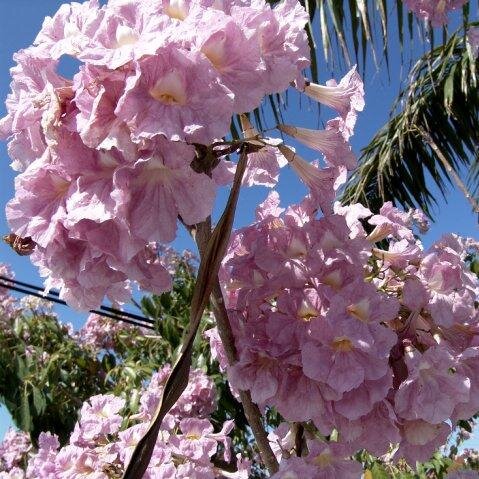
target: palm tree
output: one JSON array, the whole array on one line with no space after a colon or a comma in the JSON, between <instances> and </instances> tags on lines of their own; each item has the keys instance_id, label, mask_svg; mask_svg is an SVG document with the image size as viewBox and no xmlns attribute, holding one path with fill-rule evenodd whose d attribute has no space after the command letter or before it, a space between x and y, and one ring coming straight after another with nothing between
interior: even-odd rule
<instances>
[{"instance_id":1,"label":"palm tree","mask_svg":"<svg viewBox=\"0 0 479 479\"><path fill-rule=\"evenodd\" d=\"M458 30L446 43L435 48L421 57L413 67L409 76L409 83L399 94L392 116L362 151L359 167L350 179L343 197L346 202L361 202L376 210L383 201L391 200L405 207L420 207L430 216L430 207L436 200L431 191L427 179L436 184L440 192L445 195L448 181L455 183L468 198L474 211L479 213L478 204L474 197L478 190L479 170L479 97L477 89L476 60L466 46L462 32ZM460 177L465 174L465 181Z\"/></svg>"}]
</instances>

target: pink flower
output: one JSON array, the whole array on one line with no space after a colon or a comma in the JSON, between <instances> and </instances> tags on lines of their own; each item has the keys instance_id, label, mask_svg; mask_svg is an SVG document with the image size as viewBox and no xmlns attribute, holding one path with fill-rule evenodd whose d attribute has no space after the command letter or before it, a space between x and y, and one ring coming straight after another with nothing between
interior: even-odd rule
<instances>
[{"instance_id":1,"label":"pink flower","mask_svg":"<svg viewBox=\"0 0 479 479\"><path fill-rule=\"evenodd\" d=\"M63 55L77 56L84 48L88 46L102 19L104 14L104 9L100 8L98 0L90 0L82 3L63 4L53 17L46 17L44 21L41 29L34 42L35 45L53 58L58 59Z\"/></svg>"},{"instance_id":2,"label":"pink flower","mask_svg":"<svg viewBox=\"0 0 479 479\"><path fill-rule=\"evenodd\" d=\"M210 346L211 355L219 364L220 370L225 371L228 365L226 354L221 340L218 331L216 327L204 332L204 336L208 338Z\"/></svg>"},{"instance_id":3,"label":"pink flower","mask_svg":"<svg viewBox=\"0 0 479 479\"><path fill-rule=\"evenodd\" d=\"M339 432L338 441L351 451L356 451L360 449L366 449L375 456L381 456L389 451L391 444L398 444L401 440L401 435L397 423L397 418L389 401L384 400L375 403L370 412L353 421L341 416L337 416L335 425ZM370 393L374 394L372 388Z\"/></svg>"},{"instance_id":4,"label":"pink flower","mask_svg":"<svg viewBox=\"0 0 479 479\"><path fill-rule=\"evenodd\" d=\"M331 388L324 384L311 379L305 375L302 368L288 364L280 379L280 383L276 394L269 402L276 408L286 420L299 422L306 421L322 416L333 414L332 404L331 399L339 399L340 395Z\"/></svg>"},{"instance_id":5,"label":"pink flower","mask_svg":"<svg viewBox=\"0 0 479 479\"><path fill-rule=\"evenodd\" d=\"M429 20L434 27L439 27L448 22L447 14L451 11L461 8L468 0L404 0L404 2L410 10L411 10L421 19Z\"/></svg>"},{"instance_id":6,"label":"pink flower","mask_svg":"<svg viewBox=\"0 0 479 479\"><path fill-rule=\"evenodd\" d=\"M314 164L309 163L289 148L280 144L279 149L288 161L291 166L305 184L310 190L312 196L325 215L332 214L332 205L335 195L335 190L346 180L345 171L345 167L342 172L341 168L332 168L320 169Z\"/></svg>"},{"instance_id":7,"label":"pink flower","mask_svg":"<svg viewBox=\"0 0 479 479\"><path fill-rule=\"evenodd\" d=\"M243 179L243 186L261 185L269 187L273 187L277 184L279 175L279 170L287 164L287 160L281 153L277 147L281 143L281 140L270 138L267 138L262 141L266 141L267 145L255 152L248 154L248 160ZM250 131L252 136L258 135L258 132L252 127Z\"/></svg>"},{"instance_id":8,"label":"pink flower","mask_svg":"<svg viewBox=\"0 0 479 479\"><path fill-rule=\"evenodd\" d=\"M349 145L335 123L335 120L329 120L326 130L313 130L285 125L279 125L280 130L293 137L302 143L324 154L326 162L331 166L344 166L349 170L355 169L356 163L356 159Z\"/></svg>"},{"instance_id":9,"label":"pink flower","mask_svg":"<svg viewBox=\"0 0 479 479\"><path fill-rule=\"evenodd\" d=\"M344 127L344 133L347 137L351 136L356 122L357 112L362 111L364 107L364 94L363 83L354 66L340 81L339 84L334 80L327 81L325 86L312 83L307 83L303 90L305 94L317 101L330 107L337 111L345 122Z\"/></svg>"},{"instance_id":10,"label":"pink flower","mask_svg":"<svg viewBox=\"0 0 479 479\"><path fill-rule=\"evenodd\" d=\"M125 405L125 400L110 394L106 395L102 395L92 396L88 401L84 403L80 412L80 418L70 439L70 444L75 445L84 446L93 444L101 437L118 432L122 421L122 418L119 412Z\"/></svg>"},{"instance_id":11,"label":"pink flower","mask_svg":"<svg viewBox=\"0 0 479 479\"><path fill-rule=\"evenodd\" d=\"M12 168L21 171L43 154L47 145L42 125L42 118L49 113L49 108L55 108L57 117L62 113L61 109L65 100L65 96L70 94L68 81L58 76L55 70L58 63L34 47L17 52L14 56L17 65L11 69L12 81L12 92L8 95L6 103L8 115L0 120L0 138L4 139L11 138L8 146L9 154L13 161Z\"/></svg>"},{"instance_id":12,"label":"pink flower","mask_svg":"<svg viewBox=\"0 0 479 479\"><path fill-rule=\"evenodd\" d=\"M7 204L6 213L13 232L23 237L30 236L39 246L46 246L51 241L58 222L64 219L66 215L65 204L65 197L71 185L71 178L62 167L39 160L16 179L16 197Z\"/></svg>"},{"instance_id":13,"label":"pink flower","mask_svg":"<svg viewBox=\"0 0 479 479\"><path fill-rule=\"evenodd\" d=\"M396 459L403 458L410 464L414 465L416 461L425 461L430 458L435 451L441 446L446 443L447 438L451 431L450 426L444 423L433 424L420 420L406 421L400 425L400 429L402 437L399 448L395 455Z\"/></svg>"},{"instance_id":14,"label":"pink flower","mask_svg":"<svg viewBox=\"0 0 479 479\"><path fill-rule=\"evenodd\" d=\"M360 204L355 204L343 206L339 202L335 202L334 207L334 212L339 215L344 216L348 226L351 230L350 238L354 238L359 236L361 237L365 237L366 233L362 224L360 220L372 216L372 212L367 208Z\"/></svg>"},{"instance_id":15,"label":"pink flower","mask_svg":"<svg viewBox=\"0 0 479 479\"><path fill-rule=\"evenodd\" d=\"M469 400L470 388L470 380L457 369L458 364L446 349L438 346L429 349L422 354L418 352L412 352L405 358L408 369L408 377L400 386L395 397L395 410L399 417L410 420L420 419L433 424L438 424L450 417L456 405Z\"/></svg>"},{"instance_id":16,"label":"pink flower","mask_svg":"<svg viewBox=\"0 0 479 479\"><path fill-rule=\"evenodd\" d=\"M391 201L385 203L381 206L379 214L375 215L368 219L369 224L376 226L374 230L369 234L368 239L372 242L378 242L387 237L392 236L399 240L406 239L411 242L415 241L411 228L411 215L401 211L393 206Z\"/></svg>"},{"instance_id":17,"label":"pink flower","mask_svg":"<svg viewBox=\"0 0 479 479\"><path fill-rule=\"evenodd\" d=\"M454 420L459 419L467 419L473 416L479 409L479 347L475 347L467 348L463 353L458 356L458 372L468 378L470 382L470 390L469 399L465 401L461 401L455 408L453 414Z\"/></svg>"},{"instance_id":18,"label":"pink flower","mask_svg":"<svg viewBox=\"0 0 479 479\"><path fill-rule=\"evenodd\" d=\"M429 253L421 261L419 272L419 277L430 294L430 299L427 307L435 323L442 326L449 327L456 323L468 322L474 311L474 303L477 293L477 278L466 270L459 254L450 248L445 247Z\"/></svg>"},{"instance_id":19,"label":"pink flower","mask_svg":"<svg viewBox=\"0 0 479 479\"><path fill-rule=\"evenodd\" d=\"M60 446L57 436L47 433L42 432L39 436L38 443L39 446L37 454L29 460L26 473L26 477L30 479L55 479L55 461L58 450Z\"/></svg>"},{"instance_id":20,"label":"pink flower","mask_svg":"<svg viewBox=\"0 0 479 479\"><path fill-rule=\"evenodd\" d=\"M344 393L340 399L334 402L334 410L349 420L356 420L370 413L376 405L380 404L383 399L385 399L392 386L392 374L388 371L383 377L373 381L365 381L357 388Z\"/></svg>"},{"instance_id":21,"label":"pink flower","mask_svg":"<svg viewBox=\"0 0 479 479\"><path fill-rule=\"evenodd\" d=\"M158 5L148 2L125 1L117 4L110 2L105 10L100 22L97 22L96 29L91 37L91 41L80 51L78 57L88 64L105 66L111 70L115 70L132 61L137 60L147 55L154 55L157 49L165 45L174 31L173 23L169 17L157 9Z\"/></svg>"},{"instance_id":22,"label":"pink flower","mask_svg":"<svg viewBox=\"0 0 479 479\"><path fill-rule=\"evenodd\" d=\"M20 466L22 461L30 450L32 446L28 434L21 431L14 430L13 428L9 428L5 434L2 442L0 442L0 468L4 470L9 471L17 466Z\"/></svg>"},{"instance_id":23,"label":"pink flower","mask_svg":"<svg viewBox=\"0 0 479 479\"><path fill-rule=\"evenodd\" d=\"M175 405L170 412L173 417L173 422L177 419L181 419L189 417L199 417L204 418L213 412L216 407L216 389L211 379L200 369L195 369L190 372L189 381L185 390ZM159 371L153 375L149 384L140 401L141 404L139 413L141 417L150 419L157 406L163 390L164 384L171 369L170 365L166 365Z\"/></svg>"},{"instance_id":24,"label":"pink flower","mask_svg":"<svg viewBox=\"0 0 479 479\"><path fill-rule=\"evenodd\" d=\"M247 38L253 37L259 45L261 55L266 71L263 77L264 94L277 93L285 90L291 82L301 77L300 72L309 65L309 50L304 28L308 20L305 10L298 2L291 0L284 0L276 5L273 9L262 0L258 0L249 5L239 5L232 8L231 15L240 26L245 33Z\"/></svg>"},{"instance_id":25,"label":"pink flower","mask_svg":"<svg viewBox=\"0 0 479 479\"><path fill-rule=\"evenodd\" d=\"M270 479L301 479L307 477L317 477L317 469L314 465L308 464L303 458L294 456L290 458L282 461L280 463L279 471L274 474Z\"/></svg>"},{"instance_id":26,"label":"pink flower","mask_svg":"<svg viewBox=\"0 0 479 479\"><path fill-rule=\"evenodd\" d=\"M359 321L340 317L329 317L312 327L316 328L311 332L316 341L306 342L302 347L302 363L305 374L312 379L324 382L340 394L358 387L366 380L375 380L384 376L388 370L388 360L389 352L396 341L392 331L382 326L376 325L367 328Z\"/></svg>"},{"instance_id":27,"label":"pink flower","mask_svg":"<svg viewBox=\"0 0 479 479\"><path fill-rule=\"evenodd\" d=\"M136 149L130 138L130 133L125 123L115 115L115 109L118 101L124 92L126 77L126 73L122 71L112 71L99 67L87 64L82 66L79 71L74 77L73 81L75 93L74 102L78 111L76 117L76 127L83 142L91 148L103 147L107 149L115 147L124 152L126 156L135 155Z\"/></svg>"},{"instance_id":28,"label":"pink flower","mask_svg":"<svg viewBox=\"0 0 479 479\"><path fill-rule=\"evenodd\" d=\"M47 289L56 288L60 290L60 297L77 309L84 310L94 309L100 305L103 298L106 294L112 301L123 302L129 301L130 293L126 274L110 267L108 263L108 256L91 249L85 241L68 239L63 228L59 228L55 234L55 239L45 248L37 247L31 257L32 262L40 268L40 274L47 278L45 285Z\"/></svg>"},{"instance_id":29,"label":"pink flower","mask_svg":"<svg viewBox=\"0 0 479 479\"><path fill-rule=\"evenodd\" d=\"M103 458L100 450L84 448L73 445L68 445L60 450L56 456L55 465L56 478L61 479L108 479L108 475L102 471L103 467L109 458Z\"/></svg>"},{"instance_id":30,"label":"pink flower","mask_svg":"<svg viewBox=\"0 0 479 479\"><path fill-rule=\"evenodd\" d=\"M264 79L265 67L260 58L260 45L255 37L247 38L241 27L231 17L213 7L204 9L195 9L193 13L188 16L182 26L192 37L192 44L209 60L221 83L227 87L234 95L234 102L233 109L235 113L249 112L258 107L265 93L265 84Z\"/></svg>"},{"instance_id":31,"label":"pink flower","mask_svg":"<svg viewBox=\"0 0 479 479\"><path fill-rule=\"evenodd\" d=\"M184 419L180 422L180 426L182 434L175 435L170 438L170 444L174 452L196 462L207 464L215 453L217 448L217 441L213 431L213 427L209 421L204 419L188 418L190 419Z\"/></svg>"},{"instance_id":32,"label":"pink flower","mask_svg":"<svg viewBox=\"0 0 479 479\"><path fill-rule=\"evenodd\" d=\"M347 459L348 453L342 445L335 443L328 443L316 441L308 441L308 448L309 452L307 456L303 458L295 457L281 461L279 472L273 475L271 479L299 479L305 477L313 477L316 479L328 479L333 477L337 477L343 479L357 479L361 473L362 469L361 465L353 460Z\"/></svg>"},{"instance_id":33,"label":"pink flower","mask_svg":"<svg viewBox=\"0 0 479 479\"><path fill-rule=\"evenodd\" d=\"M152 241L169 242L175 238L178 214L187 225L203 221L211 212L216 190L215 182L205 174L194 172L189 163L194 159L194 151L192 147L180 142L170 142L159 137L157 145L151 153L138 160L133 164L117 170L114 177L114 190L112 194L116 202L115 214L125 219L132 234L146 242Z\"/></svg>"},{"instance_id":34,"label":"pink flower","mask_svg":"<svg viewBox=\"0 0 479 479\"><path fill-rule=\"evenodd\" d=\"M79 333L79 340L81 344L91 346L97 350L106 349L114 349L115 345L115 335L122 331L132 334L140 335L142 331L140 328L137 328L115 320L92 313L88 317L86 322L80 330Z\"/></svg>"},{"instance_id":35,"label":"pink flower","mask_svg":"<svg viewBox=\"0 0 479 479\"><path fill-rule=\"evenodd\" d=\"M157 51L156 55L145 58L136 63L136 72L127 78L125 91L118 103L114 114L127 123L135 140L148 139L161 134L172 140L186 140L209 145L215 138L224 136L228 131L233 108L234 95L226 88L218 82L217 77L209 61L201 53L179 49L171 44Z\"/></svg>"}]
</instances>

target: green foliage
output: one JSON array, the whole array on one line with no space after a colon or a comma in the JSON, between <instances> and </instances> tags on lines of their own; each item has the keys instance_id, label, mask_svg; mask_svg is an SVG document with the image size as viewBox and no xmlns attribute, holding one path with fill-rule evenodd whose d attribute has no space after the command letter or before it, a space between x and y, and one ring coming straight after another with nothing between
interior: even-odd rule
<instances>
[{"instance_id":1,"label":"green foliage","mask_svg":"<svg viewBox=\"0 0 479 479\"><path fill-rule=\"evenodd\" d=\"M35 442L41 431L51 431L58 435L61 441L66 442L76 421L76 413L82 402L92 395L100 393L103 387L101 376L103 369L101 364L94 354L78 345L70 336L67 328L59 323L54 315L29 313L13 318L9 328L0 328L0 398L10 412L17 427L30 433Z\"/></svg>"}]
</instances>

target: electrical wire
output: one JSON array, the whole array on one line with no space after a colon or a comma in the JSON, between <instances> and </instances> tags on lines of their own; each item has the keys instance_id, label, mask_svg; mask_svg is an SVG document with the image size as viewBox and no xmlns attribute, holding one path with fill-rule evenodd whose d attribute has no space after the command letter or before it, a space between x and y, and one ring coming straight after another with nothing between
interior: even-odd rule
<instances>
[{"instance_id":1,"label":"electrical wire","mask_svg":"<svg viewBox=\"0 0 479 479\"><path fill-rule=\"evenodd\" d=\"M0 275L0 287L6 288L15 291L40 298L44 300L67 306L69 305L63 300L59 298L59 293L55 291L51 291L45 294L43 289L37 286L24 282L16 280ZM140 327L154 330L153 325L155 321L152 319L106 306L102 305L98 310L90 310L90 312L98 315L120 321Z\"/></svg>"}]
</instances>

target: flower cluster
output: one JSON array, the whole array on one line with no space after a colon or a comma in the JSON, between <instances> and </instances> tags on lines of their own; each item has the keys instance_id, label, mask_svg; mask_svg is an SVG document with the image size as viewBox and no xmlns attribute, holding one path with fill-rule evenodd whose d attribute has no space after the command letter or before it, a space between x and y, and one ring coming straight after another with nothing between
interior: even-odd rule
<instances>
[{"instance_id":1,"label":"flower cluster","mask_svg":"<svg viewBox=\"0 0 479 479\"><path fill-rule=\"evenodd\" d=\"M173 417L206 417L216 410L216 392L215 387L211 379L204 374L201 370L197 369L190 372L190 379L185 391L170 412L165 422L171 421ZM158 372L153 375L149 384L141 398L139 412L138 416L145 420L150 420L158 405L166 381L171 371L171 367L167 365Z\"/></svg>"},{"instance_id":2,"label":"flower cluster","mask_svg":"<svg viewBox=\"0 0 479 479\"><path fill-rule=\"evenodd\" d=\"M81 345L90 347L95 350L114 350L118 334L122 332L129 333L133 336L142 335L142 328L125 324L119 321L92 313L88 317L85 323L76 335L76 339Z\"/></svg>"},{"instance_id":3,"label":"flower cluster","mask_svg":"<svg viewBox=\"0 0 479 479\"><path fill-rule=\"evenodd\" d=\"M28 453L32 448L28 434L10 428L5 434L3 441L0 444L0 478L2 477L2 473L8 472L14 476L20 471L22 466L26 463Z\"/></svg>"},{"instance_id":4,"label":"flower cluster","mask_svg":"<svg viewBox=\"0 0 479 479\"><path fill-rule=\"evenodd\" d=\"M431 22L432 26L437 27L441 26L447 23L448 19L448 12L461 8L469 0L404 0L404 2L410 10L416 14L419 18L427 20Z\"/></svg>"},{"instance_id":5,"label":"flower cluster","mask_svg":"<svg viewBox=\"0 0 479 479\"><path fill-rule=\"evenodd\" d=\"M366 447L373 455L384 455L392 444L398 445L396 457L412 462L425 459L445 441L450 431L450 421L469 418L479 410L479 373L478 314L474 303L479 290L476 276L468 270L465 260L468 251L477 250L479 244L452 235L444 237L426 252L411 230L414 222L424 228L424 217L418 212L402 213L387 202L376 216L360 205L342 207L336 204L334 213L317 218L315 205L310 195L300 204L281 209L276 191L258 208L256 223L236 232L231 241L222 271L229 315L240 360L228 369L232 387L251 391L253 400L263 407L273 405L288 422L311 422L325 437L337 432L337 450L344 456ZM323 463L313 457L318 446L311 445L311 463L321 468ZM287 471L297 463L300 469L306 467L295 460L285 466ZM375 245L384 240L390 244L387 250ZM330 470L325 468L324 477L334 477Z\"/></svg>"},{"instance_id":6,"label":"flower cluster","mask_svg":"<svg viewBox=\"0 0 479 479\"><path fill-rule=\"evenodd\" d=\"M257 108L265 94L283 92L293 80L302 83L301 70L308 65L309 48L304 28L308 16L297 0L284 0L273 8L262 0L248 4L238 1L213 2L209 0L126 0L111 0L101 7L97 0L64 4L54 16L46 19L32 46L15 54L16 65L12 70L12 90L7 100L8 115L0 121L0 136L9 139L8 147L14 169L21 171L15 182L16 195L7 206L7 217L13 232L22 237L29 237L37 245L31 259L46 279L46 288L60 288L61 297L76 308L89 309L97 307L105 295L112 301L124 302L130 295L129 281L136 281L142 288L158 293L170 289L170 276L157 257L157 242L170 242L175 238L178 216L186 225L201 222L211 213L218 181L226 179L222 162L212 177L206 166L194 169L189 165L198 157L194 145L208 145L228 133L232 115ZM57 72L62 56L72 57L82 63L71 81Z\"/></svg>"},{"instance_id":7,"label":"flower cluster","mask_svg":"<svg viewBox=\"0 0 479 479\"><path fill-rule=\"evenodd\" d=\"M4 287L0 286L0 324L2 327L7 324L8 324L10 316L12 316L16 307L16 303L15 299L11 295L9 289ZM14 279L14 274L9 266L3 263L0 263L0 276L7 278Z\"/></svg>"},{"instance_id":8,"label":"flower cluster","mask_svg":"<svg viewBox=\"0 0 479 479\"><path fill-rule=\"evenodd\" d=\"M28 479L69 479L78 477L100 479L119 477L130 459L135 446L148 428L148 421L162 390L163 383L171 369L168 365L154 376L143 397L140 409L141 413L126 420L125 411L126 400L110 394L94 396L82 405L78 421L67 445L60 447L57 437L48 433L41 433L38 442L38 449L34 452L26 434L10 431L0 446L1 469L11 478ZM224 474L212 461L213 456L218 455L229 463L231 459L231 442L228 434L233 426L233 421L226 421L219 432L214 432L213 424L206 418L214 410L216 392L213 384L201 370L192 370L189 387L181 397L180 402L164 422L145 478L186 479L224 477L243 479L248 478L249 462L237 458L237 472Z\"/></svg>"}]
</instances>

